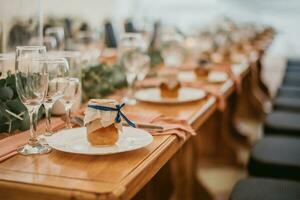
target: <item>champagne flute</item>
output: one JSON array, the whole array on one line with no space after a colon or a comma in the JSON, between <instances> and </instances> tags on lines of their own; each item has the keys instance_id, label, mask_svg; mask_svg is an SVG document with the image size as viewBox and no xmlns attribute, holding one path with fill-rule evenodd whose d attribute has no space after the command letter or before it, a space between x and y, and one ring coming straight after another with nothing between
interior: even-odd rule
<instances>
[{"instance_id":1,"label":"champagne flute","mask_svg":"<svg viewBox=\"0 0 300 200\"><path fill-rule=\"evenodd\" d=\"M19 153L24 155L39 154L49 153L52 149L48 145L41 142L37 139L36 126L37 128L37 119L38 111L44 99L46 94L46 90L48 86L48 76L46 67L38 64L32 60L46 53L46 48L43 46L18 46L16 50L16 63L15 67L16 73L16 89L19 97L21 101L26 107L28 111L30 119L30 137L28 143L24 146L17 149Z\"/></svg>"},{"instance_id":2,"label":"champagne flute","mask_svg":"<svg viewBox=\"0 0 300 200\"><path fill-rule=\"evenodd\" d=\"M125 103L130 104L128 105L133 105L137 102L136 101L133 97L133 86L136 79L139 71L143 68L144 63L145 51L145 45L142 39L141 34L137 33L126 33L121 37L120 44L119 52L120 54L120 62L124 65L126 72L126 78L129 86L127 94L125 98L123 99Z\"/></svg>"},{"instance_id":3,"label":"champagne flute","mask_svg":"<svg viewBox=\"0 0 300 200\"><path fill-rule=\"evenodd\" d=\"M64 58L47 57L43 58L40 58L35 61L39 63L39 65L46 67L48 74L48 85L46 95L43 104L45 108L46 118L46 132L43 134L46 136L50 136L54 133L52 132L51 119L51 114L52 108L54 103L61 98L62 98L66 85L66 80L68 76L69 68L68 61Z\"/></svg>"},{"instance_id":4,"label":"champagne flute","mask_svg":"<svg viewBox=\"0 0 300 200\"><path fill-rule=\"evenodd\" d=\"M163 60L166 67L178 67L182 64L184 57L183 38L174 27L168 27L164 29L163 29L160 34L160 42Z\"/></svg>"},{"instance_id":5,"label":"champagne flute","mask_svg":"<svg viewBox=\"0 0 300 200\"><path fill-rule=\"evenodd\" d=\"M65 108L66 118L66 128L72 128L71 121L71 109L77 98L80 93L80 82L78 78L67 78L66 85L61 101L63 102Z\"/></svg>"}]
</instances>

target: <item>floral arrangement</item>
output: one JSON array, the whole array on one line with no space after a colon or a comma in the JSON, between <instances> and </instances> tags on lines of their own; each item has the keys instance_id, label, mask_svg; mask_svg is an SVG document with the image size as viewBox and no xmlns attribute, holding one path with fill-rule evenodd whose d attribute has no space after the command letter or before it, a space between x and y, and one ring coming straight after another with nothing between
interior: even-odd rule
<instances>
[{"instance_id":1,"label":"floral arrangement","mask_svg":"<svg viewBox=\"0 0 300 200\"><path fill-rule=\"evenodd\" d=\"M2 79L0 79L0 133L5 132L11 133L17 130L24 131L29 129L29 118L28 113L25 106L24 106L20 100L16 91L15 75L8 72L6 78ZM41 107L38 118L39 119L41 118L44 112L43 113L43 108Z\"/></svg>"},{"instance_id":2,"label":"floral arrangement","mask_svg":"<svg viewBox=\"0 0 300 200\"><path fill-rule=\"evenodd\" d=\"M82 72L82 97L84 102L89 100L91 98L102 98L107 95L110 94L116 90L127 86L124 68L118 64L111 65L102 63L97 65L86 67ZM24 131L29 129L29 118L28 113L26 108L20 100L16 90L15 75L8 72L6 78L0 79L0 133L5 132L10 133L18 130L20 131ZM149 50L149 54L151 61L151 67L156 66L162 62L160 51L156 50ZM44 113L44 109L42 105L39 111L38 119L42 118Z\"/></svg>"},{"instance_id":3,"label":"floral arrangement","mask_svg":"<svg viewBox=\"0 0 300 200\"><path fill-rule=\"evenodd\" d=\"M82 85L83 97L83 101L87 101L91 98L101 98L111 93L117 89L122 88L127 86L127 83L125 75L124 69L121 65L117 64L112 65L106 64L99 64L97 65L88 67L82 71Z\"/></svg>"}]
</instances>

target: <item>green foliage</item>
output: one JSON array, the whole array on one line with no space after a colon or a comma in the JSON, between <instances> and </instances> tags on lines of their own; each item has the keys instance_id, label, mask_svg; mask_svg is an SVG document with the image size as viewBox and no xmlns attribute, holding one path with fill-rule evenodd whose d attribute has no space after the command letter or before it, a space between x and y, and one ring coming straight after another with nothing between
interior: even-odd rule
<instances>
[{"instance_id":1,"label":"green foliage","mask_svg":"<svg viewBox=\"0 0 300 200\"><path fill-rule=\"evenodd\" d=\"M163 59L161 55L161 51L153 48L151 48L148 50L148 54L150 58L151 66L152 67L154 67L162 63L163 61Z\"/></svg>"},{"instance_id":2,"label":"green foliage","mask_svg":"<svg viewBox=\"0 0 300 200\"><path fill-rule=\"evenodd\" d=\"M126 87L127 85L124 69L123 67L117 64L114 65L100 64L99 65L91 66L83 70L82 77L83 100L83 101L87 101L92 98L102 98L107 95L112 93L114 90L119 88Z\"/></svg>"},{"instance_id":3,"label":"green foliage","mask_svg":"<svg viewBox=\"0 0 300 200\"><path fill-rule=\"evenodd\" d=\"M18 95L16 91L15 75L8 73L8 77L4 79L0 79L0 133L3 132L13 132L17 130L24 131L29 129L29 118L27 110L18 97ZM40 119L43 115L43 108L40 108L38 119Z\"/></svg>"}]
</instances>

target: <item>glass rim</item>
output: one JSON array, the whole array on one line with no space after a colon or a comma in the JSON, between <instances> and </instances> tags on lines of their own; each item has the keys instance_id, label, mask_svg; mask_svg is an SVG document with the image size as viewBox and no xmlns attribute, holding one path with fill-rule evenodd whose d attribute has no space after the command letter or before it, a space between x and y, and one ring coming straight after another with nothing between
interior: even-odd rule
<instances>
[{"instance_id":1,"label":"glass rim","mask_svg":"<svg viewBox=\"0 0 300 200\"><path fill-rule=\"evenodd\" d=\"M32 50L45 49L46 51L46 47L44 46L17 46L16 49L19 50Z\"/></svg>"},{"instance_id":2,"label":"glass rim","mask_svg":"<svg viewBox=\"0 0 300 200\"><path fill-rule=\"evenodd\" d=\"M62 63L67 64L68 66L68 62L66 58L62 57L51 57L45 56L47 57L41 57L33 58L33 61L36 62L40 62L46 64Z\"/></svg>"}]
</instances>

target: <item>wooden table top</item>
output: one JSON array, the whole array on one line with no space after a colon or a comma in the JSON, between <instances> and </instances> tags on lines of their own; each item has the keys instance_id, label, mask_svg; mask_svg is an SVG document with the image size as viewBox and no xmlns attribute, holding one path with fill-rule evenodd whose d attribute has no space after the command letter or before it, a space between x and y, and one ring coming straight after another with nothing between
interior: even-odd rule
<instances>
[{"instance_id":1,"label":"wooden table top","mask_svg":"<svg viewBox=\"0 0 300 200\"><path fill-rule=\"evenodd\" d=\"M0 188L12 188L16 194L23 194L19 191L43 191L49 194L61 195L66 197L65 199L71 195L91 199L121 198L128 199L134 196L157 172L176 152L184 142L175 136L168 135L162 136L154 136L154 141L146 147L138 150L114 155L100 156L89 156L65 153L54 150L49 154L44 155L28 156L17 155L1 163L0 164ZM144 103L139 102L138 104L132 107L129 106L125 109L136 112L157 112L168 116L177 117L185 119L196 129L202 125L213 112L217 109L216 98L209 95L206 99L194 102L177 105L163 105ZM229 80L223 84L215 86L226 96L230 95L234 90L234 86L233 81ZM249 67L241 71L243 75L247 74Z\"/></svg>"}]
</instances>

